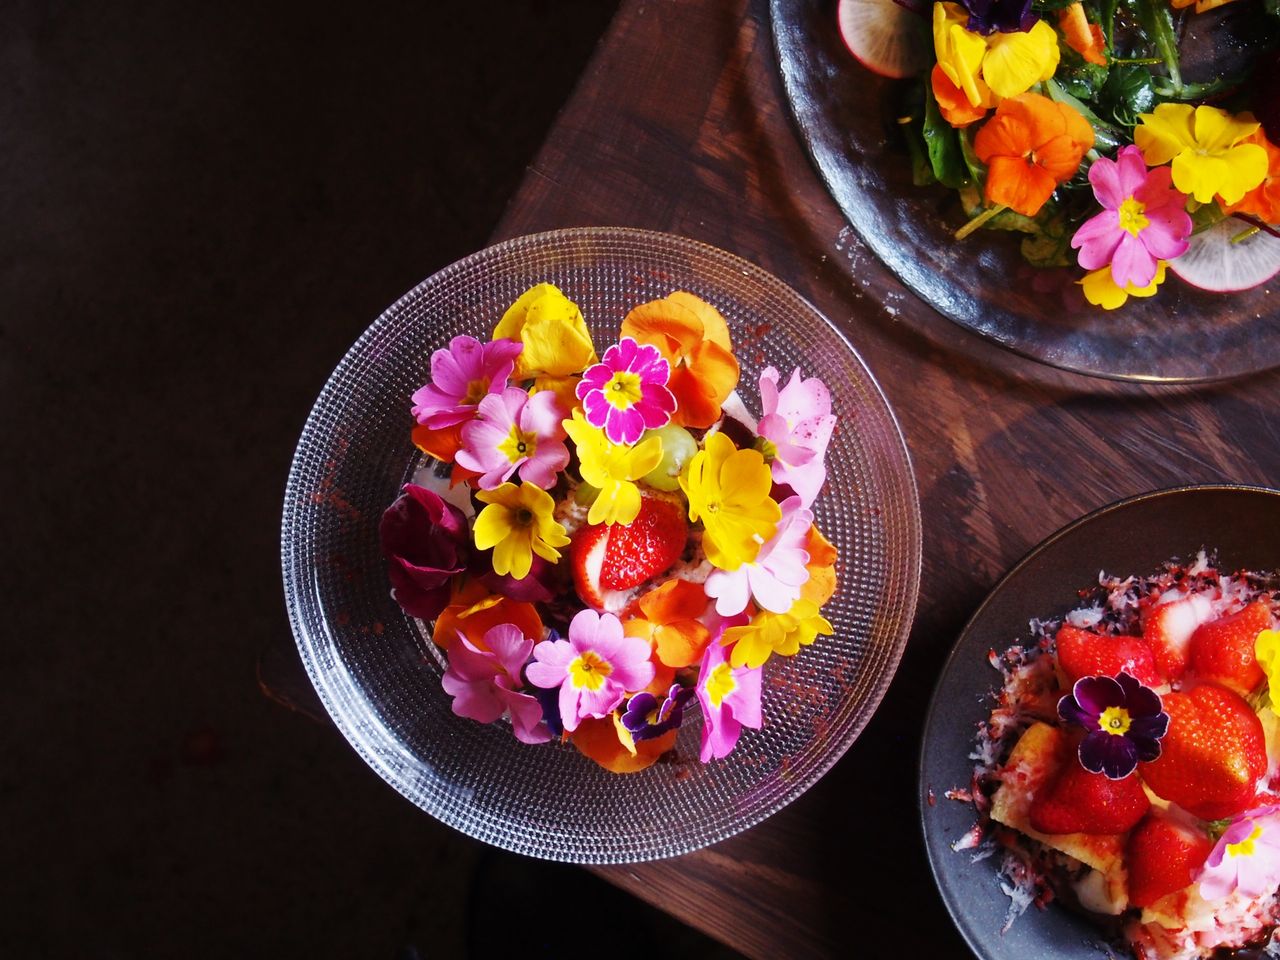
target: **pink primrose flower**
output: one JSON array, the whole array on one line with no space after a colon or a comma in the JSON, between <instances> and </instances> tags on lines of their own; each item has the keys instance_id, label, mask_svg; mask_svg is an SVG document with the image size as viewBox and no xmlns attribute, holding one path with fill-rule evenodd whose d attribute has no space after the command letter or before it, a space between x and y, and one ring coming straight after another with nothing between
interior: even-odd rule
<instances>
[{"instance_id":1,"label":"pink primrose flower","mask_svg":"<svg viewBox=\"0 0 1280 960\"><path fill-rule=\"evenodd\" d=\"M1242 814L1224 832L1211 852L1200 875L1200 894L1207 901L1221 900L1237 890L1250 899L1274 891L1280 881L1280 806L1272 805Z\"/></svg>"},{"instance_id":2,"label":"pink primrose flower","mask_svg":"<svg viewBox=\"0 0 1280 960\"><path fill-rule=\"evenodd\" d=\"M776 451L772 460L772 475L775 482L789 486L800 498L805 508L812 504L825 481L826 473L824 458L836 421L831 412L830 394L824 383L818 378L803 379L797 367L786 386L779 392L779 371L769 366L762 373L759 381L762 415L757 428L758 434L773 445Z\"/></svg>"},{"instance_id":3,"label":"pink primrose flower","mask_svg":"<svg viewBox=\"0 0 1280 960\"><path fill-rule=\"evenodd\" d=\"M775 613L787 613L800 595L802 586L810 577L807 566L809 555L805 547L809 529L813 522L813 512L802 506L801 497L797 495L784 499L780 505L781 515L774 537L761 546L754 562L744 563L735 571L714 570L705 580L705 592L716 601L715 611L722 616L731 616L743 612L752 596L760 607Z\"/></svg>"},{"instance_id":4,"label":"pink primrose flower","mask_svg":"<svg viewBox=\"0 0 1280 960\"><path fill-rule=\"evenodd\" d=\"M1122 289L1129 285L1145 287L1151 284L1157 272L1158 261L1174 259L1186 251L1193 223L1185 208L1188 197L1171 186L1171 167L1163 166L1148 170L1138 147L1132 145L1119 150L1114 161L1101 156L1089 168L1089 177L1095 196L1104 209L1082 224L1071 239L1071 247L1079 249L1078 260L1081 267L1090 271L1110 265L1113 281Z\"/></svg>"},{"instance_id":5,"label":"pink primrose flower","mask_svg":"<svg viewBox=\"0 0 1280 960\"><path fill-rule=\"evenodd\" d=\"M718 637L708 645L701 664L697 693L704 717L700 756L702 763L727 756L735 747L743 727L758 729L762 726L761 697L762 668L733 668L729 662L730 649L722 645Z\"/></svg>"},{"instance_id":6,"label":"pink primrose flower","mask_svg":"<svg viewBox=\"0 0 1280 960\"><path fill-rule=\"evenodd\" d=\"M515 737L522 742L530 744L547 742L551 737L543 718L542 707L536 698L515 689L521 684L521 672L533 648L533 642L524 636L518 627L511 624L499 624L485 632L484 643L488 649L483 651L473 646L460 631L449 651L449 666L441 681L445 691L453 698L452 709L455 715L489 724L509 712Z\"/></svg>"},{"instance_id":7,"label":"pink primrose flower","mask_svg":"<svg viewBox=\"0 0 1280 960\"><path fill-rule=\"evenodd\" d=\"M470 420L483 397L504 389L523 346L520 342L506 339L483 343L469 336L459 336L452 339L448 348L435 351L431 358L431 381L412 395L412 413L418 423L432 429L440 429Z\"/></svg>"},{"instance_id":8,"label":"pink primrose flower","mask_svg":"<svg viewBox=\"0 0 1280 960\"><path fill-rule=\"evenodd\" d=\"M521 479L548 490L556 483L556 475L569 463L570 455L564 443L566 434L561 424L566 414L553 391L541 391L532 395L517 387L510 387L500 393L490 393L479 402L475 418L462 427L462 446L454 457L461 467L480 473L479 486L487 490L495 489L518 471Z\"/></svg>"},{"instance_id":9,"label":"pink primrose flower","mask_svg":"<svg viewBox=\"0 0 1280 960\"><path fill-rule=\"evenodd\" d=\"M675 396L665 387L671 371L669 364L655 345L639 343L631 337L625 337L605 352L602 361L588 368L574 391L581 402L587 423L603 430L608 440L615 444L635 444L646 429L657 429L667 424L676 408Z\"/></svg>"},{"instance_id":10,"label":"pink primrose flower","mask_svg":"<svg viewBox=\"0 0 1280 960\"><path fill-rule=\"evenodd\" d=\"M604 718L622 702L627 693L641 690L653 680L655 673L649 642L642 638L625 636L620 620L611 613L597 614L594 610L586 609L577 613L569 625L568 639L542 641L533 648L534 660L526 671L530 682L542 688L560 688L559 707L565 731L573 732L585 717Z\"/></svg>"}]
</instances>

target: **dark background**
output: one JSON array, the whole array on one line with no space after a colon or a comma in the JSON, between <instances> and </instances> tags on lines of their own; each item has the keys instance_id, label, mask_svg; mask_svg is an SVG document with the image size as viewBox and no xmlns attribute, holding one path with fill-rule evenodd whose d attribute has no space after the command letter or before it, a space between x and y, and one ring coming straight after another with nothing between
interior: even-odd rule
<instances>
[{"instance_id":1,"label":"dark background","mask_svg":"<svg viewBox=\"0 0 1280 960\"><path fill-rule=\"evenodd\" d=\"M22 957L438 957L557 953L584 928L563 918L572 903L624 936L612 948L638 954L728 955L578 868L551 866L488 850L433 821L383 784L331 728L262 695L256 673L259 654L289 629L279 580L279 512L290 456L309 407L344 351L386 306L437 269L482 246L616 9L614 0L389 4L374 10L296 3L238 6L125 2L107 4L7 3L0 26L0 421L3 425L3 576L11 612L2 662L7 720L0 729L0 955Z\"/></svg>"}]
</instances>

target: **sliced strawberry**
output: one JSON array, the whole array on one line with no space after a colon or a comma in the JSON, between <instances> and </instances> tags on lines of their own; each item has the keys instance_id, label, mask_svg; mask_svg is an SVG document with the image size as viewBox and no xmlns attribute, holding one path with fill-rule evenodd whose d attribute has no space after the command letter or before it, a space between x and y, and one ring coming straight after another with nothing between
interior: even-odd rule
<instances>
[{"instance_id":1,"label":"sliced strawberry","mask_svg":"<svg viewBox=\"0 0 1280 960\"><path fill-rule=\"evenodd\" d=\"M1127 636L1110 636L1064 624L1059 628L1056 638L1058 662L1071 684L1083 677L1092 676L1114 677L1123 671L1128 673L1143 684L1152 688L1160 684L1152 652L1142 638Z\"/></svg>"},{"instance_id":2,"label":"sliced strawberry","mask_svg":"<svg viewBox=\"0 0 1280 960\"><path fill-rule=\"evenodd\" d=\"M1128 895L1131 906L1147 907L1164 896L1189 886L1199 873L1214 845L1205 833L1197 828L1176 821L1153 810L1131 833L1126 849L1126 863L1128 874Z\"/></svg>"},{"instance_id":3,"label":"sliced strawberry","mask_svg":"<svg viewBox=\"0 0 1280 960\"><path fill-rule=\"evenodd\" d=\"M615 524L609 528L606 551L600 575L600 585L607 590L623 590L637 586L669 569L683 553L688 537L688 523L683 509L676 502L644 496L638 515L629 525Z\"/></svg>"},{"instance_id":4,"label":"sliced strawberry","mask_svg":"<svg viewBox=\"0 0 1280 960\"><path fill-rule=\"evenodd\" d=\"M1209 683L1181 693L1163 695L1162 704L1170 719L1168 730L1161 742L1161 755L1155 760L1142 763L1139 770L1148 786L1160 797L1178 804L1201 819L1219 819L1232 816L1251 806L1259 781L1268 768L1262 723L1247 702L1231 690Z\"/></svg>"},{"instance_id":5,"label":"sliced strawberry","mask_svg":"<svg viewBox=\"0 0 1280 960\"><path fill-rule=\"evenodd\" d=\"M1245 696L1264 682L1265 676L1256 659L1254 647L1258 634L1271 626L1271 617L1268 605L1262 601L1256 601L1236 613L1200 625L1190 639L1190 666L1200 679L1214 681Z\"/></svg>"},{"instance_id":6,"label":"sliced strawberry","mask_svg":"<svg viewBox=\"0 0 1280 960\"><path fill-rule=\"evenodd\" d=\"M602 524L580 528L572 539L569 552L570 566L576 590L582 600L594 609L604 609L604 596L600 581L600 576L609 537L609 526Z\"/></svg>"},{"instance_id":7,"label":"sliced strawberry","mask_svg":"<svg viewBox=\"0 0 1280 960\"><path fill-rule=\"evenodd\" d=\"M1117 834L1127 831L1140 821L1150 808L1150 803L1136 773L1117 781L1085 770L1073 757L1063 765L1057 776L1033 800L1030 810L1030 823L1035 830L1047 834L1081 833L1098 834Z\"/></svg>"},{"instance_id":8,"label":"sliced strawberry","mask_svg":"<svg viewBox=\"0 0 1280 960\"><path fill-rule=\"evenodd\" d=\"M1190 639L1198 627L1212 617L1212 606L1206 598L1198 595L1190 595L1158 605L1149 612L1144 622L1143 638L1153 653L1156 669L1169 683L1181 679L1188 666Z\"/></svg>"}]
</instances>

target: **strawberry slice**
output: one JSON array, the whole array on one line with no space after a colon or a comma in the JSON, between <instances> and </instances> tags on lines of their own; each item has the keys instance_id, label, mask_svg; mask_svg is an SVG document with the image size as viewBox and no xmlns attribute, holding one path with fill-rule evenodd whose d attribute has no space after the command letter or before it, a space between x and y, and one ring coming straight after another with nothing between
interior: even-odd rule
<instances>
[{"instance_id":1,"label":"strawberry slice","mask_svg":"<svg viewBox=\"0 0 1280 960\"><path fill-rule=\"evenodd\" d=\"M1064 624L1059 629L1056 636L1058 662L1071 685L1083 677L1092 676L1114 677L1123 671L1128 673L1147 687L1154 687L1160 684L1152 651L1142 638L1127 636L1110 636Z\"/></svg>"},{"instance_id":2,"label":"strawberry slice","mask_svg":"<svg viewBox=\"0 0 1280 960\"><path fill-rule=\"evenodd\" d=\"M688 524L683 508L673 501L645 496L638 514L631 524L601 524L584 526L574 536L569 550L570 565L578 595L586 603L597 609L614 609L620 599L612 594L637 586L665 572L679 559L685 548L688 536Z\"/></svg>"},{"instance_id":3,"label":"strawberry slice","mask_svg":"<svg viewBox=\"0 0 1280 960\"><path fill-rule=\"evenodd\" d=\"M1245 696L1264 682L1265 676L1255 657L1255 641L1259 633L1271 626L1271 617L1268 605L1262 601L1255 601L1236 613L1203 624L1197 628L1190 640L1190 667L1201 679L1214 681Z\"/></svg>"},{"instance_id":4,"label":"strawberry slice","mask_svg":"<svg viewBox=\"0 0 1280 960\"><path fill-rule=\"evenodd\" d=\"M1206 598L1194 594L1157 605L1146 615L1143 628L1143 638L1154 655L1156 669L1169 683L1181 679L1189 664L1190 654L1190 639L1198 627L1212 617L1212 606Z\"/></svg>"},{"instance_id":5,"label":"strawberry slice","mask_svg":"<svg viewBox=\"0 0 1280 960\"><path fill-rule=\"evenodd\" d=\"M1030 810L1030 822L1033 829L1046 834L1084 833L1095 834L1117 834L1127 831L1140 821L1150 808L1150 802L1136 773L1119 780L1087 771L1072 757L1063 766L1057 775L1033 800Z\"/></svg>"},{"instance_id":6,"label":"strawberry slice","mask_svg":"<svg viewBox=\"0 0 1280 960\"><path fill-rule=\"evenodd\" d=\"M1248 808L1255 798L1258 782L1268 768L1262 723L1247 702L1233 691L1207 682L1186 692L1163 695L1162 704L1170 719L1167 733L1161 741L1161 755L1155 760L1141 763L1140 770L1147 785L1160 797L1178 804L1199 818L1209 820L1227 818Z\"/></svg>"},{"instance_id":7,"label":"strawberry slice","mask_svg":"<svg viewBox=\"0 0 1280 960\"><path fill-rule=\"evenodd\" d=\"M1128 874L1128 893L1130 904L1139 907L1149 906L1164 896L1189 886L1200 872L1213 846L1207 835L1197 828L1176 821L1153 810L1131 833L1126 849L1126 863Z\"/></svg>"},{"instance_id":8,"label":"strawberry slice","mask_svg":"<svg viewBox=\"0 0 1280 960\"><path fill-rule=\"evenodd\" d=\"M590 606L598 610L605 608L604 593L600 583L600 575L604 560L610 529L609 525L602 524L581 527L572 538L569 553L570 567L578 596Z\"/></svg>"}]
</instances>

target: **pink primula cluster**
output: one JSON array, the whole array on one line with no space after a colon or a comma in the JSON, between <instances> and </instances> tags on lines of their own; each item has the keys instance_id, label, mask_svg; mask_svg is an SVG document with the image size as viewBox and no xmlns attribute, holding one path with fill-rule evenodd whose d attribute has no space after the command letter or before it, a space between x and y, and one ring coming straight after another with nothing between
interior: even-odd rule
<instances>
[{"instance_id":1,"label":"pink primula cluster","mask_svg":"<svg viewBox=\"0 0 1280 960\"><path fill-rule=\"evenodd\" d=\"M509 387L500 393L489 394L479 402L475 418L462 428L462 446L456 454L456 463L479 474L479 488L493 490L518 472L520 479L546 489L554 485L557 475L569 463L570 455L564 442L566 435L562 422L566 415L555 393L547 391L531 394L517 387Z\"/></svg>"},{"instance_id":2,"label":"pink primula cluster","mask_svg":"<svg viewBox=\"0 0 1280 960\"><path fill-rule=\"evenodd\" d=\"M452 698L453 714L488 724L509 713L515 737L522 742L532 744L547 742L551 737L543 718L542 708L536 697L515 690L521 683L521 673L533 647L533 642L522 634L519 628L511 624L500 624L489 629L484 635L485 650L478 649L460 632L449 650L449 665L442 681L444 689Z\"/></svg>"},{"instance_id":3,"label":"pink primula cluster","mask_svg":"<svg viewBox=\"0 0 1280 960\"><path fill-rule=\"evenodd\" d=\"M697 694L704 718L700 757L704 763L727 756L734 749L744 727L758 729L762 726L761 698L762 668L733 668L729 661L730 648L717 641L708 646L701 665Z\"/></svg>"},{"instance_id":4,"label":"pink primula cluster","mask_svg":"<svg viewBox=\"0 0 1280 960\"><path fill-rule=\"evenodd\" d=\"M715 611L726 618L743 612L752 600L761 608L778 613L786 613L800 596L801 589L810 576L807 566L810 558L805 547L814 518L812 512L803 506L799 495L788 498L780 503L781 516L774 536L761 546L755 561L743 564L735 571L715 570L706 578L705 587L707 595L716 600Z\"/></svg>"},{"instance_id":5,"label":"pink primula cluster","mask_svg":"<svg viewBox=\"0 0 1280 960\"><path fill-rule=\"evenodd\" d=\"M818 378L803 379L797 367L786 385L779 391L779 371L769 366L762 373L759 381L762 415L757 428L759 435L777 448L771 465L774 482L788 486L800 496L802 504L807 507L813 503L826 478L825 453L837 420L831 412L830 394L824 383Z\"/></svg>"},{"instance_id":6,"label":"pink primula cluster","mask_svg":"<svg viewBox=\"0 0 1280 960\"><path fill-rule=\"evenodd\" d=\"M1200 893L1206 901L1220 900L1237 891L1249 898L1256 898L1275 890L1280 883L1280 806L1271 805L1242 814L1224 832L1211 852L1200 876Z\"/></svg>"},{"instance_id":7,"label":"pink primula cluster","mask_svg":"<svg viewBox=\"0 0 1280 960\"><path fill-rule=\"evenodd\" d=\"M473 417L480 402L488 395L503 390L514 368L515 360L522 350L521 343L506 339L483 343L469 336L459 336L452 339L448 348L435 351L431 359L431 380L412 395L412 412L418 423L432 429L441 429L467 421Z\"/></svg>"}]
</instances>

